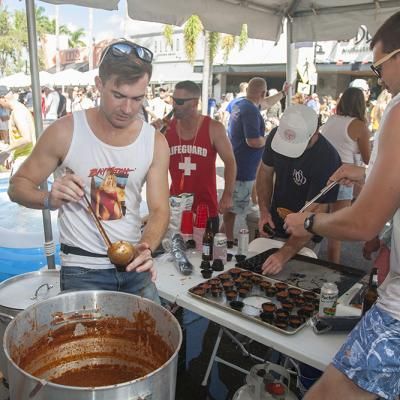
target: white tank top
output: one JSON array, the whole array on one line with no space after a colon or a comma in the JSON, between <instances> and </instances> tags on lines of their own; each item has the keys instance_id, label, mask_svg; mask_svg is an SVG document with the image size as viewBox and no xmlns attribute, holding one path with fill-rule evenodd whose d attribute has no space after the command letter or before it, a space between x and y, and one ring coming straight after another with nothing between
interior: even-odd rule
<instances>
[{"instance_id":1,"label":"white tank top","mask_svg":"<svg viewBox=\"0 0 400 400\"><path fill-rule=\"evenodd\" d=\"M336 115L332 115L327 121L321 128L321 134L332 144L339 154L343 163L354 164L354 155L359 153L358 143L351 138L348 133L348 128L350 124L355 118L346 116Z\"/></svg>"},{"instance_id":2,"label":"white tank top","mask_svg":"<svg viewBox=\"0 0 400 400\"><path fill-rule=\"evenodd\" d=\"M125 240L134 244L140 240L140 233L141 221L140 214L141 192L149 168L153 160L155 129L150 125L144 122L138 136L134 142L126 146L118 147L109 145L101 141L93 132L88 124L85 111L73 112L74 127L71 144L65 159L60 168L62 172L68 167L85 181L85 192L93 207L100 216L103 225L111 241ZM82 248L93 253L106 254L107 248L91 216L87 210L86 203L82 200L78 203L70 203L61 207L59 214L59 222L60 243ZM88 257L62 253L62 265L67 266L82 266L88 268L114 268L107 257Z\"/></svg>"},{"instance_id":3,"label":"white tank top","mask_svg":"<svg viewBox=\"0 0 400 400\"><path fill-rule=\"evenodd\" d=\"M379 306L390 314L395 319L400 320L400 209L397 210L393 217L390 259L390 272L378 290L379 296L378 302ZM379 129L375 136L374 146L371 155L370 165L368 169L369 171L375 162L378 153L379 139L380 134L384 127L387 116L394 106L400 104L400 92L391 101L387 106L382 117Z\"/></svg>"}]
</instances>

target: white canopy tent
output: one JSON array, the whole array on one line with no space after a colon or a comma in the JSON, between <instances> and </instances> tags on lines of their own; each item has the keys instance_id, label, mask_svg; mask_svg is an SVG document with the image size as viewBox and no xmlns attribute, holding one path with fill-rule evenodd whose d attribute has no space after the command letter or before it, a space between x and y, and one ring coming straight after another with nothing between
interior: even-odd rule
<instances>
[{"instance_id":1,"label":"white canopy tent","mask_svg":"<svg viewBox=\"0 0 400 400\"><path fill-rule=\"evenodd\" d=\"M53 81L54 85L59 86L76 86L85 85L86 81L83 73L73 69L68 69L59 72L53 75Z\"/></svg>"},{"instance_id":2,"label":"white canopy tent","mask_svg":"<svg viewBox=\"0 0 400 400\"><path fill-rule=\"evenodd\" d=\"M277 40L283 30L283 24L287 21L287 80L292 82L292 70L291 43L302 41L316 41L340 39L348 39L355 35L359 26L364 24L372 34L391 14L399 10L399 0L255 0L127 0L129 17L136 19L178 25L182 25L191 14L199 15L206 30L236 34L240 33L242 24L247 24L249 37L262 39ZM36 134L40 134L43 128L41 118L39 77L38 70L37 41L34 0L25 0L27 12L29 40L29 49L34 105ZM43 0L53 4L71 4L108 10L116 10L120 0ZM50 213L44 209L43 214L46 245L52 238ZM54 268L54 256L48 256L48 268ZM41 187L46 190L45 182Z\"/></svg>"},{"instance_id":3,"label":"white canopy tent","mask_svg":"<svg viewBox=\"0 0 400 400\"><path fill-rule=\"evenodd\" d=\"M83 73L84 84L93 86L95 83L95 77L98 76L98 68L96 68L91 70L90 70Z\"/></svg>"},{"instance_id":4,"label":"white canopy tent","mask_svg":"<svg viewBox=\"0 0 400 400\"><path fill-rule=\"evenodd\" d=\"M11 88L16 88L30 86L31 81L29 75L25 75L22 71L18 73L12 75L6 76L0 79L0 85L4 85Z\"/></svg>"},{"instance_id":5,"label":"white canopy tent","mask_svg":"<svg viewBox=\"0 0 400 400\"><path fill-rule=\"evenodd\" d=\"M6 76L0 79L0 85L4 85L13 88L27 87L31 86L31 79L30 75L27 75L22 72ZM54 84L54 80L53 75L45 71L41 71L39 74L40 85L50 84Z\"/></svg>"},{"instance_id":6,"label":"white canopy tent","mask_svg":"<svg viewBox=\"0 0 400 400\"><path fill-rule=\"evenodd\" d=\"M46 71L40 71L39 74L40 83L41 85L50 84L54 84L54 74L52 74Z\"/></svg>"},{"instance_id":7,"label":"white canopy tent","mask_svg":"<svg viewBox=\"0 0 400 400\"><path fill-rule=\"evenodd\" d=\"M263 39L276 40L282 32L284 20L288 17L292 27L292 42L333 40L348 39L355 35L360 25L366 25L369 32L374 32L380 24L392 14L399 10L399 0L393 0L224 0L127 0L129 16L134 19L171 24L180 26L193 14L199 15L206 29L212 31L236 34L240 33L242 24L247 24L249 37ZM54 4L71 4L116 11L120 0L42 0Z\"/></svg>"}]
</instances>

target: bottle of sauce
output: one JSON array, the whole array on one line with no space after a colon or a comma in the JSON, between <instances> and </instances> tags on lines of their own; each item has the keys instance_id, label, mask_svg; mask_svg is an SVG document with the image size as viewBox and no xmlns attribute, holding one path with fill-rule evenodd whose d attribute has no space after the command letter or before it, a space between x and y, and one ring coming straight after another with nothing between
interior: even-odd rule
<instances>
[{"instance_id":1,"label":"bottle of sauce","mask_svg":"<svg viewBox=\"0 0 400 400\"><path fill-rule=\"evenodd\" d=\"M162 120L163 125L160 129L160 132L164 134L166 131L169 125L169 123L173 116L174 112L174 110L171 110Z\"/></svg>"},{"instance_id":2,"label":"bottle of sauce","mask_svg":"<svg viewBox=\"0 0 400 400\"><path fill-rule=\"evenodd\" d=\"M212 219L208 217L206 229L203 236L202 245L202 260L207 261L212 261L213 257L213 242L214 236L212 226Z\"/></svg>"},{"instance_id":3,"label":"bottle of sauce","mask_svg":"<svg viewBox=\"0 0 400 400\"><path fill-rule=\"evenodd\" d=\"M370 275L368 287L364 295L363 305L362 310L362 315L363 315L373 306L376 301L378 297L378 290L377 292L378 285L377 268L373 268Z\"/></svg>"}]
</instances>

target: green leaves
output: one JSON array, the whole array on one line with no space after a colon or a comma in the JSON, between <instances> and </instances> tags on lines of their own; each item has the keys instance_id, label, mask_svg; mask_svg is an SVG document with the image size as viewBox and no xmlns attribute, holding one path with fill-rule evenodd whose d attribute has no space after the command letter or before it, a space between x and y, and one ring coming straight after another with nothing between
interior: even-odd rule
<instances>
[{"instance_id":1,"label":"green leaves","mask_svg":"<svg viewBox=\"0 0 400 400\"><path fill-rule=\"evenodd\" d=\"M85 35L85 30L82 28L81 28L76 31L70 33L70 37L68 41L68 44L70 48L85 47L86 47L86 43L80 39Z\"/></svg>"},{"instance_id":2,"label":"green leaves","mask_svg":"<svg viewBox=\"0 0 400 400\"><path fill-rule=\"evenodd\" d=\"M166 40L167 44L168 45L169 45L172 50L173 46L173 35L174 31L172 25L165 25L164 29L163 34Z\"/></svg>"},{"instance_id":3,"label":"green leaves","mask_svg":"<svg viewBox=\"0 0 400 400\"><path fill-rule=\"evenodd\" d=\"M198 37L202 33L203 29L203 25L200 19L197 15L192 15L187 21L184 27L184 36L185 52L187 56L190 63L193 64L196 57L196 46Z\"/></svg>"}]
</instances>

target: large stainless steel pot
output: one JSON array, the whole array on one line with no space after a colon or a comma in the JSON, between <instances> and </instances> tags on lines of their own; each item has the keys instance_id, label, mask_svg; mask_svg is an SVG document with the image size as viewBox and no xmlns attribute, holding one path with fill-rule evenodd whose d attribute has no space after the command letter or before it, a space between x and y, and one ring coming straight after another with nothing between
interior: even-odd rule
<instances>
[{"instance_id":1,"label":"large stainless steel pot","mask_svg":"<svg viewBox=\"0 0 400 400\"><path fill-rule=\"evenodd\" d=\"M0 283L0 343L3 343L4 333L10 321L20 312L29 306L37 302L57 295L60 291L60 274L58 270L42 270L18 275L8 279ZM0 370L7 379L7 362L2 344L0 348Z\"/></svg>"},{"instance_id":2,"label":"large stainless steel pot","mask_svg":"<svg viewBox=\"0 0 400 400\"><path fill-rule=\"evenodd\" d=\"M182 340L181 328L174 316L162 307L146 299L126 293L105 291L78 291L65 293L50 299L42 301L20 312L7 327L4 338L5 354L7 358L11 400L33 399L38 400L170 400L175 399L175 389L177 366L177 356ZM166 360L161 366L142 377L131 381L108 386L86 387L66 386L50 382L60 371L73 370L77 368L115 363L131 363L130 354L139 354L145 348L150 348L149 358L142 361L143 365L159 357L163 349L154 348L151 340L143 339L143 332L151 332L162 339L169 349ZM144 314L146 323L134 329L142 340L126 342L122 341L123 345L118 347L115 343L120 343L120 336L110 344L106 339L103 331L94 339L85 336L90 327L99 324L113 319L126 321L133 326L142 320ZM23 361L25 356L35 353L33 345L40 339L46 338L43 350L38 356L34 354L27 370L36 369L41 370L41 375L36 377L24 371L18 364ZM70 339L58 349L54 346L58 333L66 330L73 333ZM76 353L84 352L84 348L89 349L87 357L75 358ZM61 358L64 365L58 365Z\"/></svg>"}]
</instances>

